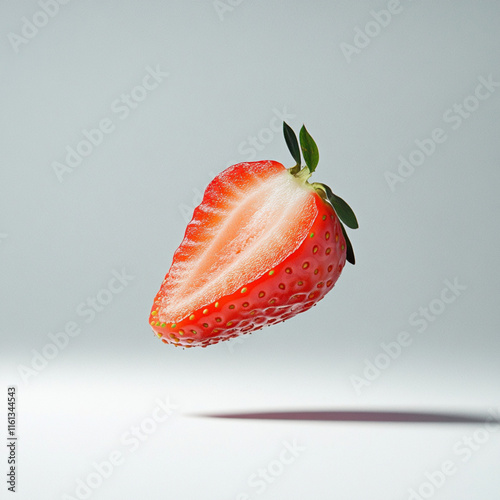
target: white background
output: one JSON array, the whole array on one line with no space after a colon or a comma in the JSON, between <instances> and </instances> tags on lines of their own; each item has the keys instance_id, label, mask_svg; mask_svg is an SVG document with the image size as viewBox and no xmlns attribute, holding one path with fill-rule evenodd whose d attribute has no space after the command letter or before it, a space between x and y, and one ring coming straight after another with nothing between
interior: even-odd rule
<instances>
[{"instance_id":1,"label":"white background","mask_svg":"<svg viewBox=\"0 0 500 500\"><path fill-rule=\"evenodd\" d=\"M449 414L486 414L499 409L498 230L500 86L493 86L481 102L467 97L475 94L481 78L500 83L499 1L403 1L383 27L373 23L374 14L397 4L378 1L73 1L52 8L44 26L27 28L29 22L45 23L41 3L2 1L0 19L1 158L0 207L1 398L3 416L9 386L18 386L17 499L83 498L76 481L95 477L93 463L103 463L116 451L122 463L87 494L89 499L411 499L410 490L420 491L421 499L498 499L500 431L482 425L231 420L200 417L209 413L306 410L444 412ZM290 167L293 163L280 132L272 131L283 115L297 132L303 122L320 146L316 182L326 182L355 209L361 227L349 233L358 261L345 269L334 290L312 311L237 341L186 351L161 344L147 325L150 306L181 240L192 210L210 179L231 163L272 158ZM67 148L75 148L103 119L113 128L79 165L57 176L55 163L66 163ZM406 158L439 127L447 138L391 188L387 173L397 174L401 155ZM114 272L130 276L123 291L112 295L112 300L91 315L87 300L111 296L105 291ZM80 335L69 338L64 348L51 350L49 335L63 332L68 322L76 322ZM398 356L389 360L383 348L402 332L410 339ZM437 488L425 484L444 462L453 462L453 470ZM169 75L158 77L156 89L135 89L152 68ZM463 287L448 305L440 299L446 280ZM134 451L126 439L135 426L150 432ZM279 465L285 441L300 450L292 462ZM160 424L157 398L177 406ZM125 112L122 94L140 96ZM0 470L8 470L5 445ZM273 481L255 480L264 470ZM456 105L469 105L460 119ZM370 363L387 364L367 372ZM363 40L365 25L372 36ZM7 499L7 483L0 486Z\"/></svg>"}]
</instances>

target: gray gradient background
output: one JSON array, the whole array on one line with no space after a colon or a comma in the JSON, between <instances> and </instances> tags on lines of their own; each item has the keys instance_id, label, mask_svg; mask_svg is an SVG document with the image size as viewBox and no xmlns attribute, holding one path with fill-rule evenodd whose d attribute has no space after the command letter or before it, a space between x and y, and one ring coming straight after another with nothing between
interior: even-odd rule
<instances>
[{"instance_id":1,"label":"gray gradient background","mask_svg":"<svg viewBox=\"0 0 500 500\"><path fill-rule=\"evenodd\" d=\"M401 0L402 11L348 64L339 45L353 42L355 28L372 20L370 10L386 9L387 1L243 1L219 18L212 1L70 1L16 54L7 37L41 9L35 1L3 2L0 19L1 111L0 262L2 415L6 407L6 386L18 386L18 499L58 499L75 492L76 481L92 472L92 463L105 460L113 450L121 450L125 460L90 498L209 499L293 499L404 499L447 459L457 464L457 470L431 497L439 500L498 499L500 432L492 432L465 464L453 447L479 426L449 425L231 421L191 417L197 413L303 409L485 412L499 407L498 232L496 221L500 204L499 87L454 131L442 113L474 92L479 76L500 81L500 2ZM184 233L186 212L213 175L230 164L251 159L242 143L268 127L276 110L286 109L295 130L304 122L319 145L321 158L315 179L326 183L352 204L361 228L350 233L358 263L346 267L334 290L310 312L237 341L203 349L175 349L156 340L147 323L150 305ZM59 183L52 166L83 138L82 129L94 128L107 117L117 128ZM438 126L447 131L447 140L392 192L383 174L397 171L398 155L406 156ZM157 398L169 398L179 408L132 453L120 441L120 435L150 416ZM38 374L23 381L18 371L50 342L48 334L61 331L69 320L83 329ZM414 340L381 374L358 394L351 381L403 330ZM110 105L141 82L149 65L170 73L123 121ZM421 334L409 321L410 315L440 296L446 278L467 287ZM124 270L135 279L89 322L76 308L105 288L114 271ZM306 449L261 492L247 481L279 457L283 441L295 441ZM255 157L292 164L280 132ZM0 471L8 467L2 451Z\"/></svg>"}]
</instances>

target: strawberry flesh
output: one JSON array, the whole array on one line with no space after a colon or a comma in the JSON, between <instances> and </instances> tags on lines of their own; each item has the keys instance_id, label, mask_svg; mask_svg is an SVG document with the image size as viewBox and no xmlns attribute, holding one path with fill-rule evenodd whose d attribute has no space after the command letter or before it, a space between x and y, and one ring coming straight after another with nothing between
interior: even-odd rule
<instances>
[{"instance_id":1,"label":"strawberry flesh","mask_svg":"<svg viewBox=\"0 0 500 500\"><path fill-rule=\"evenodd\" d=\"M315 207L310 196L310 190L301 186L283 166L275 162L240 163L228 169L215 179L206 190L202 203L197 207L180 246L176 252L167 278L163 285L165 293L158 315L160 321L174 323L179 322L195 310L235 291L264 274L297 249L307 233L316 215Z\"/></svg>"}]
</instances>

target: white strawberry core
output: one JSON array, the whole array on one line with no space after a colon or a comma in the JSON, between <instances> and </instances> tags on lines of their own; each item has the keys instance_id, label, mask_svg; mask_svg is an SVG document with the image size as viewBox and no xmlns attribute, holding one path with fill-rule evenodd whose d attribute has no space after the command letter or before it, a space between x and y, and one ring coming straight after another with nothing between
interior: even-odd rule
<instances>
[{"instance_id":1,"label":"white strawberry core","mask_svg":"<svg viewBox=\"0 0 500 500\"><path fill-rule=\"evenodd\" d=\"M204 202L195 210L194 216L187 229L185 238L174 256L174 261L164 284L165 294L158 315L160 321L168 323L178 322L196 310L212 303L224 296L232 294L272 269L296 250L307 236L317 214L317 209L312 194L313 190L284 170L262 181L255 179L241 187L237 187L228 179L221 189L221 199L214 205L213 198L209 205Z\"/></svg>"}]
</instances>

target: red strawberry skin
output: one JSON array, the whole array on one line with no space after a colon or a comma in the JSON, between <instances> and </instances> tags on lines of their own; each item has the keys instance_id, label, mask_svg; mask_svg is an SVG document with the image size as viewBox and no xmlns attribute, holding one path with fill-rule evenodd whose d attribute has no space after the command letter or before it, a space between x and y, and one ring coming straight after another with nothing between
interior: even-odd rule
<instances>
[{"instance_id":1,"label":"red strawberry skin","mask_svg":"<svg viewBox=\"0 0 500 500\"><path fill-rule=\"evenodd\" d=\"M309 309L319 301L333 288L346 262L346 244L339 219L331 205L314 189L310 189L310 195L316 214L309 229L296 250L256 279L250 281L231 293L191 311L189 315L174 323L161 321L161 307L167 293L164 286L168 279L169 275L165 277L162 287L156 296L150 315L149 321L156 335L165 343L186 347L200 346L204 347L258 330L265 326L281 322ZM286 169L282 165L276 162L266 162L274 169ZM180 259L185 258L180 246L176 254ZM207 189L217 187L217 177ZM185 235L190 234L194 229L189 224Z\"/></svg>"}]
</instances>

